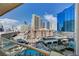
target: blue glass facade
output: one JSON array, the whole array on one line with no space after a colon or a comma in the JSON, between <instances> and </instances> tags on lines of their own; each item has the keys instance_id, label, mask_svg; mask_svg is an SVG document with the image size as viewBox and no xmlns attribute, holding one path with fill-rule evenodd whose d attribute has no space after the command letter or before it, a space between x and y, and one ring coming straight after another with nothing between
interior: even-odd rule
<instances>
[{"instance_id":1,"label":"blue glass facade","mask_svg":"<svg viewBox=\"0 0 79 59\"><path fill-rule=\"evenodd\" d=\"M57 22L58 20L57 29L59 31L70 32L74 32L75 23L74 25L75 21L75 4L73 4L73 5L68 8L67 8L61 12L57 15Z\"/></svg>"},{"instance_id":2,"label":"blue glass facade","mask_svg":"<svg viewBox=\"0 0 79 59\"><path fill-rule=\"evenodd\" d=\"M63 28L63 24L65 17L64 13L65 14L66 13L62 12L58 14L57 17L57 30L60 31L61 31L62 26Z\"/></svg>"}]
</instances>

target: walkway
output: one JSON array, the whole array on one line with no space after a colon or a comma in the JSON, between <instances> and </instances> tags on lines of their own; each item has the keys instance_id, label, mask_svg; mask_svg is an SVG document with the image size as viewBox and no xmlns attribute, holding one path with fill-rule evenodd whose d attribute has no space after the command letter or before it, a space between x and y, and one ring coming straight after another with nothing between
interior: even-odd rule
<instances>
[{"instance_id":1,"label":"walkway","mask_svg":"<svg viewBox=\"0 0 79 59\"><path fill-rule=\"evenodd\" d=\"M50 56L65 56L61 54L60 53L53 51L51 51Z\"/></svg>"}]
</instances>

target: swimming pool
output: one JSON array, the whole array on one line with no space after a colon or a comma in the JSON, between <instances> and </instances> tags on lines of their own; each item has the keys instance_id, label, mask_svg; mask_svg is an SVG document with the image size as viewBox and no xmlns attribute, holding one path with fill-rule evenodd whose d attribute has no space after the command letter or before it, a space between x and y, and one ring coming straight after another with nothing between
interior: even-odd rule
<instances>
[{"instance_id":1,"label":"swimming pool","mask_svg":"<svg viewBox=\"0 0 79 59\"><path fill-rule=\"evenodd\" d=\"M24 50L21 52L15 55L16 56L45 56L45 55L35 50L29 49L25 49L27 50Z\"/></svg>"}]
</instances>

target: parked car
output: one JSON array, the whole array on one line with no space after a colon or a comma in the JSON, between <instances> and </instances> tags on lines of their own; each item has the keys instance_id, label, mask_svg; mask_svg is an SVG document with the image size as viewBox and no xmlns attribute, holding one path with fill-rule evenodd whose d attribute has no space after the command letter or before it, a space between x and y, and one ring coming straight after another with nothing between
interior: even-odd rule
<instances>
[{"instance_id":1,"label":"parked car","mask_svg":"<svg viewBox=\"0 0 79 59\"><path fill-rule=\"evenodd\" d=\"M18 44L19 43L23 43L27 44L30 43L26 41L21 39L17 39Z\"/></svg>"}]
</instances>

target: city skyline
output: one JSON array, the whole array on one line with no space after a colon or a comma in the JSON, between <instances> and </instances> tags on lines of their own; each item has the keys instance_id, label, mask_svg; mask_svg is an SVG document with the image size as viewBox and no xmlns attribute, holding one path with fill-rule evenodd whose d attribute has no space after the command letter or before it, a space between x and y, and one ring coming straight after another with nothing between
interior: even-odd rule
<instances>
[{"instance_id":1,"label":"city skyline","mask_svg":"<svg viewBox=\"0 0 79 59\"><path fill-rule=\"evenodd\" d=\"M3 55L6 54L8 56L49 56L58 55L71 56L76 55L75 52L76 45L75 38L75 19L76 21L75 16L75 4L69 3L54 3L56 4L52 3L26 3L28 4L23 4L19 6L13 10L8 12L2 16L0 18L0 42L1 54L4 53Z\"/></svg>"},{"instance_id":2,"label":"city skyline","mask_svg":"<svg viewBox=\"0 0 79 59\"><path fill-rule=\"evenodd\" d=\"M41 18L45 19L44 16L47 15L51 16L51 15L56 17L58 13L62 11L66 8L70 7L70 6L74 4L70 3L69 4L67 3L63 4L59 3L60 4L56 3L58 4L50 3L52 4L48 4L44 3L46 4L40 4L42 3L37 4L29 3L30 4L26 3L28 4L23 4L17 8L16 8L13 10L0 17L0 19L4 19L3 20L7 18L9 19L18 21L20 23L24 23L22 22L27 21L30 25L31 23L32 19L31 21L32 17L32 13L33 14L39 15ZM52 7L51 8L51 6L52 6Z\"/></svg>"},{"instance_id":3,"label":"city skyline","mask_svg":"<svg viewBox=\"0 0 79 59\"><path fill-rule=\"evenodd\" d=\"M58 31L57 28L57 26L61 27L60 26L62 27L64 19L65 18L63 18L65 14L64 15L60 15L62 16L58 18L57 16L65 10L70 8L70 7L75 5L73 4L53 4L55 3L51 4L53 3L49 4L35 4L29 3L31 4L24 4L21 6L17 8L16 8L10 12L9 12L6 14L0 17L0 23L4 24L3 25L3 27L7 28L11 26L11 27L15 26L19 24L24 24L25 22L29 25L32 26L33 23L32 18L33 13L34 14L40 17L38 24L41 20L43 22L43 26L45 22L45 26L45 27L49 27L50 25L50 28L54 30ZM70 20L72 18L73 19L74 14L71 13L75 11L74 10L71 12L69 11L71 15L71 17L69 16L66 17L65 20ZM25 12L29 11L28 10L29 9L30 12L29 12L25 14L24 14L21 13L24 12ZM47 22L51 23L51 25L49 24L49 26L47 25L46 24ZM17 16L20 16L21 14L23 15L21 17L17 17ZM52 8L48 7L45 6L52 6ZM17 12L16 15L18 15L16 16L15 17L15 14L14 13ZM56 9L56 5L57 7L60 9ZM26 6L27 6L27 11L26 9L25 5ZM31 11L29 8L32 8ZM16 18L16 19L12 19L12 18ZM34 6L35 9L33 9ZM20 19L18 20L17 18L18 18ZM38 9L41 8L43 9ZM59 25L57 24L60 23ZM21 11L22 11L22 12L19 12ZM42 26L41 24L40 26ZM49 9L46 9L47 8ZM72 8L71 9L72 11ZM24 20L21 20L22 19Z\"/></svg>"}]
</instances>

